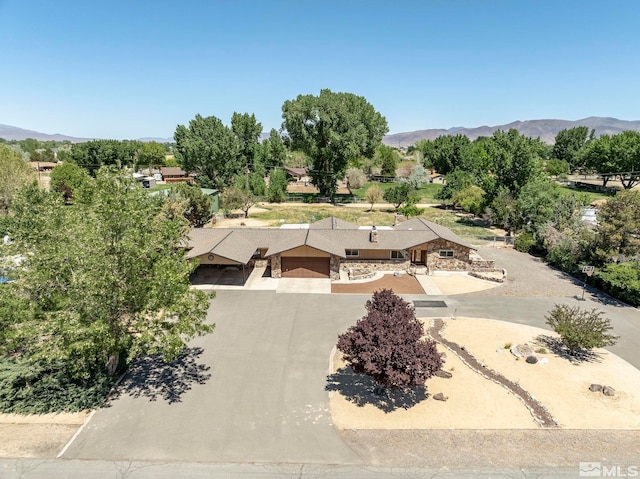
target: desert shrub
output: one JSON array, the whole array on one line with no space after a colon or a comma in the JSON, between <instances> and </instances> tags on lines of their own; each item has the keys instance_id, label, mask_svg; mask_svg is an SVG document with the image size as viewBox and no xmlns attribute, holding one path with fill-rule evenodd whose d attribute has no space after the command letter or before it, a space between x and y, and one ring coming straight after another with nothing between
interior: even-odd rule
<instances>
[{"instance_id":1,"label":"desert shrub","mask_svg":"<svg viewBox=\"0 0 640 479\"><path fill-rule=\"evenodd\" d=\"M359 189L365 184L367 180L366 176L363 171L357 168L349 168L346 173L346 178L351 189Z\"/></svg>"},{"instance_id":2,"label":"desert shrub","mask_svg":"<svg viewBox=\"0 0 640 479\"><path fill-rule=\"evenodd\" d=\"M527 253L531 252L534 247L536 243L535 239L531 233L522 233L515 238L514 245L515 249L522 252Z\"/></svg>"},{"instance_id":3,"label":"desert shrub","mask_svg":"<svg viewBox=\"0 0 640 479\"><path fill-rule=\"evenodd\" d=\"M563 343L567 348L570 354L576 356L581 352L596 348L614 345L617 341L618 337L608 333L613 329L608 318L602 318L603 312L595 309L585 310L576 306L572 307L562 304L556 304L554 308L545 316L547 324L560 336Z\"/></svg>"}]
</instances>

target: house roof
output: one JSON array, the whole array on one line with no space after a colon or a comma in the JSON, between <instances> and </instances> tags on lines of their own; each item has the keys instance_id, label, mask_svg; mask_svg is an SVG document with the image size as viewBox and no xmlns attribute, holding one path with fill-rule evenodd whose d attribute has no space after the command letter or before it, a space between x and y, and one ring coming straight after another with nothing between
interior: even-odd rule
<instances>
[{"instance_id":1,"label":"house roof","mask_svg":"<svg viewBox=\"0 0 640 479\"><path fill-rule=\"evenodd\" d=\"M445 227L419 218L403 222L394 229L386 230L378 230L378 242L370 242L370 230L358 229L358 226L336 218L330 217L311 224L309 229L254 228L232 228L228 229L208 228L192 229L189 240L190 249L187 254L188 259L211 253L246 265L257 249L266 249L265 256L270 256L304 246L310 247L342 258L346 257L346 249L376 250L404 250L439 239L443 239L474 250L474 248Z\"/></svg>"},{"instance_id":2,"label":"house roof","mask_svg":"<svg viewBox=\"0 0 640 479\"><path fill-rule=\"evenodd\" d=\"M186 173L182 168L178 167L161 167L160 170L162 176L186 176Z\"/></svg>"},{"instance_id":3,"label":"house roof","mask_svg":"<svg viewBox=\"0 0 640 479\"><path fill-rule=\"evenodd\" d=\"M358 226L338 218L331 216L317 221L309 225L309 229L333 229L331 230L340 229L358 229Z\"/></svg>"},{"instance_id":4,"label":"house roof","mask_svg":"<svg viewBox=\"0 0 640 479\"><path fill-rule=\"evenodd\" d=\"M306 168L305 168L284 167L284 170L292 176L299 177L303 177L307 175L307 171Z\"/></svg>"}]
</instances>

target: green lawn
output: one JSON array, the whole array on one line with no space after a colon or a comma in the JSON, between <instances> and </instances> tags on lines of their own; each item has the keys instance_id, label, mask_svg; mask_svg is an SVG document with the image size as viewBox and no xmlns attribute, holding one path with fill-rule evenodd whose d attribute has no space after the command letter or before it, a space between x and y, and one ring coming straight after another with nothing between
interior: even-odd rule
<instances>
[{"instance_id":1,"label":"green lawn","mask_svg":"<svg viewBox=\"0 0 640 479\"><path fill-rule=\"evenodd\" d=\"M375 225L382 226L393 226L395 212L392 208L386 209L375 209L371 212L365 207L353 207L311 204L307 205L267 204L260 207L267 210L250 214L250 217L270 221L270 226L278 226L283 219L285 223L307 223L319 220L326 217L333 216L358 225L367 226ZM468 218L469 216L457 211L430 207L425 209L421 217L446 227L461 237L473 243L490 236L494 236L490 229Z\"/></svg>"},{"instance_id":2,"label":"green lawn","mask_svg":"<svg viewBox=\"0 0 640 479\"><path fill-rule=\"evenodd\" d=\"M420 203L428 203L439 204L442 202L436 198L437 193L443 188L443 184L435 184L432 183L424 185L415 192L420 198ZM351 190L354 196L365 199L366 191L371 185L376 184L384 191L398 184L396 183L386 183L368 182L361 188Z\"/></svg>"},{"instance_id":3,"label":"green lawn","mask_svg":"<svg viewBox=\"0 0 640 479\"><path fill-rule=\"evenodd\" d=\"M598 200L603 199L607 199L616 195L598 192L586 191L583 189L576 188L568 186L560 186L561 192L566 195L573 193L586 196L588 200L588 203Z\"/></svg>"},{"instance_id":4,"label":"green lawn","mask_svg":"<svg viewBox=\"0 0 640 479\"><path fill-rule=\"evenodd\" d=\"M149 189L149 191L156 191L163 190L171 188L174 184L167 183L169 184L157 184Z\"/></svg>"}]
</instances>

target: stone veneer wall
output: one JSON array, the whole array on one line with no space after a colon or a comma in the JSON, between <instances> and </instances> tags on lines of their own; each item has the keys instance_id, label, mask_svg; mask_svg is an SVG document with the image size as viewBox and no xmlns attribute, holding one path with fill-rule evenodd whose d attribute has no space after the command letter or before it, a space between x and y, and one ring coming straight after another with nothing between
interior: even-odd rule
<instances>
[{"instance_id":1,"label":"stone veneer wall","mask_svg":"<svg viewBox=\"0 0 640 479\"><path fill-rule=\"evenodd\" d=\"M330 259L330 279L333 280L339 280L340 278L340 274L341 258L337 256L331 254Z\"/></svg>"},{"instance_id":2,"label":"stone veneer wall","mask_svg":"<svg viewBox=\"0 0 640 479\"><path fill-rule=\"evenodd\" d=\"M271 262L271 277L274 278L281 278L281 257L280 253L275 255L271 256L270 260Z\"/></svg>"},{"instance_id":3,"label":"stone veneer wall","mask_svg":"<svg viewBox=\"0 0 640 479\"><path fill-rule=\"evenodd\" d=\"M345 270L352 269L368 269L374 271L405 271L409 268L410 262L408 259L400 260L384 259L386 260L357 260L349 259L347 260L342 260L340 267Z\"/></svg>"},{"instance_id":4,"label":"stone veneer wall","mask_svg":"<svg viewBox=\"0 0 640 479\"><path fill-rule=\"evenodd\" d=\"M440 239L438 239L428 244L428 249L422 251L425 256L427 266L429 272L438 271L464 271L472 269L469 254L469 248ZM443 258L439 255L440 250L452 250L455 257Z\"/></svg>"},{"instance_id":5,"label":"stone veneer wall","mask_svg":"<svg viewBox=\"0 0 640 479\"><path fill-rule=\"evenodd\" d=\"M471 259L470 270L474 272L486 272L495 271L495 264L494 260L476 259Z\"/></svg>"}]
</instances>

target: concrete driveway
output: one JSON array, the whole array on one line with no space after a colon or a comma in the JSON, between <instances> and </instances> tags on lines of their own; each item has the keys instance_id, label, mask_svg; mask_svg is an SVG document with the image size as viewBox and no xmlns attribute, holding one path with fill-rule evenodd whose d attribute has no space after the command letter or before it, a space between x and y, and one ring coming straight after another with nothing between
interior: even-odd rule
<instances>
[{"instance_id":1,"label":"concrete driveway","mask_svg":"<svg viewBox=\"0 0 640 479\"><path fill-rule=\"evenodd\" d=\"M124 393L107 408L99 410L64 454L65 458L124 460L128 459L219 462L282 462L336 464L353 464L361 462L342 441L332 427L325 388L330 353L339 333L364 314L364 299L352 298L341 301L326 300L333 296L309 294L280 294L270 291L219 291L210 311L210 319L217 324L213 335L195 340L191 346L204 349L200 356L191 358L178 366L179 374L150 363L137 372L123 383Z\"/></svg>"},{"instance_id":2,"label":"concrete driveway","mask_svg":"<svg viewBox=\"0 0 640 479\"><path fill-rule=\"evenodd\" d=\"M209 313L210 320L217 324L214 334L193 342L194 353L171 369L149 360L144 362L124 380L120 396L107 408L99 410L62 456L68 459L140 460L222 463L268 463L331 464L357 467L362 464L381 464L393 459L403 465L403 456L412 452L400 449L394 457L377 457L374 444L363 454L355 454L332 427L325 388L330 354L338 335L362 316L368 295L280 294L274 291L219 291ZM611 318L620 340L611 350L640 369L640 315L637 310L589 293L583 303L559 287L568 280L550 270L540 280L544 287L562 293L558 296L520 297L507 284L505 297L498 295L499 288L468 295L444 296L404 296L408 300L443 300L447 307L419 308L417 312L420 317L464 316L493 318L546 328L543 316L558 302L602 309ZM575 292L578 286L570 284L566 291ZM523 264L523 275L532 274Z\"/></svg>"}]
</instances>

